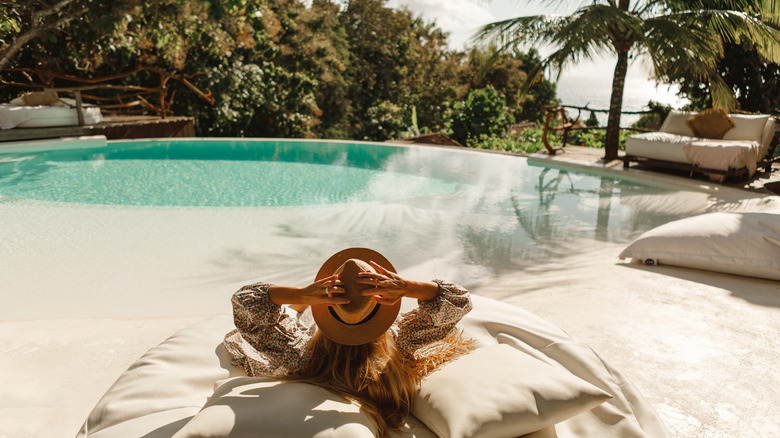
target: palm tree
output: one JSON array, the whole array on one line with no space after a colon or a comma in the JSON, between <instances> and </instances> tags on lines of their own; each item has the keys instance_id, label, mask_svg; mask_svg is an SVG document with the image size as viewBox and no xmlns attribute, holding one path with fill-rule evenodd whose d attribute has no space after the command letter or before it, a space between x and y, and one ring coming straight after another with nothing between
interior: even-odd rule
<instances>
[{"instance_id":1,"label":"palm tree","mask_svg":"<svg viewBox=\"0 0 780 438\"><path fill-rule=\"evenodd\" d=\"M780 32L762 21L762 17L776 17L780 4L777 0L720 0L721 8L707 8L701 0L673 1L651 0L593 0L587 2L571 15L542 15L518 17L486 25L478 33L477 40L495 42L505 50L521 45L550 47L553 51L528 80L536 80L546 68L559 76L564 68L581 60L609 54L618 56L613 78L605 145L605 162L617 158L624 87L629 59L638 56L648 56L652 63L654 77L659 80L678 77L683 74L710 82L714 106L730 108L733 100L730 89L716 73L717 61L723 56L723 41L754 41L772 59L780 59ZM542 3L560 4L560 1L538 0Z\"/></svg>"}]
</instances>

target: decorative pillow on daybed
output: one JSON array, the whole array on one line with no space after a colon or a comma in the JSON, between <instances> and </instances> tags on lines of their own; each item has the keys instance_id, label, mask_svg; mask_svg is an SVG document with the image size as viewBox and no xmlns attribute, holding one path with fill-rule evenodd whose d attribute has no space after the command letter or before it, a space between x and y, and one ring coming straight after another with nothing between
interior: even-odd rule
<instances>
[{"instance_id":1,"label":"decorative pillow on daybed","mask_svg":"<svg viewBox=\"0 0 780 438\"><path fill-rule=\"evenodd\" d=\"M647 232L642 235L618 256L622 259L629 258L649 264L664 264L725 273L771 279L780 280L780 214L770 213L722 213L711 213L670 222Z\"/></svg>"},{"instance_id":2,"label":"decorative pillow on daybed","mask_svg":"<svg viewBox=\"0 0 780 438\"><path fill-rule=\"evenodd\" d=\"M572 417L581 412L589 410L611 397L607 393L563 369L556 368L508 345L500 344L476 350L448 364L426 377L421 384L421 391L413 408L413 414L441 437L458 438L468 437L511 438L537 431Z\"/></svg>"},{"instance_id":3,"label":"decorative pillow on daybed","mask_svg":"<svg viewBox=\"0 0 780 438\"><path fill-rule=\"evenodd\" d=\"M696 137L712 139L722 139L727 131L731 130L735 126L735 122L729 118L728 114L723 109L717 108L713 108L702 112L695 116L688 118L686 122L687 126L691 129Z\"/></svg>"}]
</instances>

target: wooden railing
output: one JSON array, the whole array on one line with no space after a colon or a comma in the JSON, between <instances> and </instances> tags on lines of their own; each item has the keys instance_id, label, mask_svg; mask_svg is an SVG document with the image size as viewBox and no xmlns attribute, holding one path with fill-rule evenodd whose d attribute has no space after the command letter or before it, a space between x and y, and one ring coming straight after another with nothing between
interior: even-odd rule
<instances>
[{"instance_id":1,"label":"wooden railing","mask_svg":"<svg viewBox=\"0 0 780 438\"><path fill-rule=\"evenodd\" d=\"M552 105L542 107L546 112L543 128L542 142L550 155L554 155L566 145L570 131L597 129L606 129L606 127L594 126L584 126L575 122L581 120L582 111L609 113L609 110L597 109L593 109L586 106L560 105ZM561 146L556 148L551 145L548 139L548 135L549 131L560 131L562 139ZM576 118L569 118L566 113L566 108L579 110ZM622 111L621 114L646 114L651 113L651 111ZM636 131L648 131L648 130L636 128L620 128ZM560 120L560 124L554 125L557 120Z\"/></svg>"}]
</instances>

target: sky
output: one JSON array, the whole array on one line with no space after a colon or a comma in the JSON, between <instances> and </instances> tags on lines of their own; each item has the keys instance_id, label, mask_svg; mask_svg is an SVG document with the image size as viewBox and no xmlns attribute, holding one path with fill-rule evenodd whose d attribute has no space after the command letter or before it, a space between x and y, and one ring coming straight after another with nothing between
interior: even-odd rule
<instances>
[{"instance_id":1,"label":"sky","mask_svg":"<svg viewBox=\"0 0 780 438\"><path fill-rule=\"evenodd\" d=\"M471 43L470 39L481 26L492 22L525 15L534 15L547 13L566 14L573 12L585 2L560 0L551 7L547 2L527 0L388 0L387 6L397 8L405 7L429 21L436 21L438 27L449 33L450 46L456 49L462 49ZM583 82L593 89L610 90L616 59L612 57L606 57L592 61L585 61L563 71L558 83L559 91L568 89L575 90L582 87ZM630 64L626 82L626 93L641 89L643 94L651 95L655 100L678 107L675 95L676 88L671 89L667 86L656 87L655 81L650 79L650 69L645 62L639 60Z\"/></svg>"}]
</instances>

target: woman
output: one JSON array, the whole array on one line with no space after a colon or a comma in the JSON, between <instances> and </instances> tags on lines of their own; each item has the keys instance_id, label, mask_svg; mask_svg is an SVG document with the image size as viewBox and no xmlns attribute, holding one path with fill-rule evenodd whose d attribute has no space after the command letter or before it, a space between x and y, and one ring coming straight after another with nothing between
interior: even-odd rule
<instances>
[{"instance_id":1,"label":"woman","mask_svg":"<svg viewBox=\"0 0 780 438\"><path fill-rule=\"evenodd\" d=\"M411 281L398 275L390 262L376 251L363 248L350 248L334 255L324 263L312 284L299 288L258 283L243 287L233 297L234 318L237 329L227 334L224 343L235 365L243 367L249 376L269 376L316 384L360 405L375 425L379 436L387 436L390 430L398 431L410 412L422 378L443 363L469 351L473 342L463 338L454 325L472 308L468 291L455 284L438 280L430 282ZM402 297L417 298L419 308L398 317ZM282 309L281 305L289 305L300 312L310 305L313 322L306 312L293 317Z\"/></svg>"}]
</instances>

